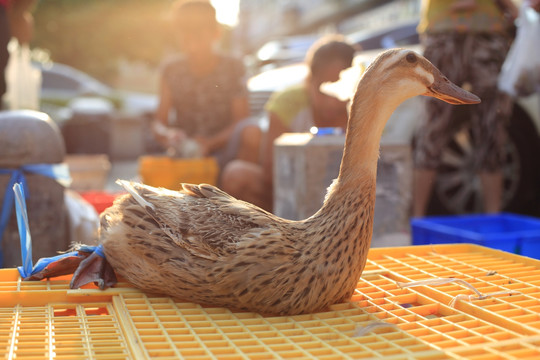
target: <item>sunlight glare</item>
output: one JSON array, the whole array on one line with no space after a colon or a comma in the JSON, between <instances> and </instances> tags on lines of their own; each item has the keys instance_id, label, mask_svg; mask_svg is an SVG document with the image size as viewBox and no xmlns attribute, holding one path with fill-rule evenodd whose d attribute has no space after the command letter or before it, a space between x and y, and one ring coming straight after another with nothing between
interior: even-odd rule
<instances>
[{"instance_id":1,"label":"sunlight glare","mask_svg":"<svg viewBox=\"0 0 540 360\"><path fill-rule=\"evenodd\" d=\"M215 7L217 15L217 19L220 23L231 26L235 26L238 22L239 0L211 0L211 4Z\"/></svg>"}]
</instances>

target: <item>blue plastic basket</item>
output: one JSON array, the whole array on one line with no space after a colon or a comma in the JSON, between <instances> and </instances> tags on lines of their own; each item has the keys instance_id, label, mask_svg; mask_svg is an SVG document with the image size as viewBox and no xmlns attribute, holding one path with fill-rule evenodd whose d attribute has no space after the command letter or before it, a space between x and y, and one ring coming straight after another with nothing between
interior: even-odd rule
<instances>
[{"instance_id":1,"label":"blue plastic basket","mask_svg":"<svg viewBox=\"0 0 540 360\"><path fill-rule=\"evenodd\" d=\"M540 219L521 215L505 213L494 215L468 215L416 218L411 220L412 236L412 245L419 245L449 243L471 243L540 259Z\"/></svg>"}]
</instances>

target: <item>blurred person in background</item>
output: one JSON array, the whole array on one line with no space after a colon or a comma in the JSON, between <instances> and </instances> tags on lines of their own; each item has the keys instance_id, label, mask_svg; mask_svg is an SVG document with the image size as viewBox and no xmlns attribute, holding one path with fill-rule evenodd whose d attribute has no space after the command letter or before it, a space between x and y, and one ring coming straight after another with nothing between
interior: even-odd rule
<instances>
[{"instance_id":1,"label":"blurred person in background","mask_svg":"<svg viewBox=\"0 0 540 360\"><path fill-rule=\"evenodd\" d=\"M272 211L273 193L273 144L275 139L285 132L308 132L312 126L346 128L348 118L347 107L347 102L325 94L321 92L320 85L326 82L334 82L338 80L341 71L351 66L355 52L355 48L346 42L342 36L334 35L322 38L313 45L307 53L305 61L309 68L309 75L303 83L273 94L265 106L269 119L269 127L264 139L257 148L262 150L262 159L253 162L237 159L229 163L223 172L222 185L223 190L236 197L259 206L268 211Z\"/></svg>"},{"instance_id":2,"label":"blurred person in background","mask_svg":"<svg viewBox=\"0 0 540 360\"><path fill-rule=\"evenodd\" d=\"M498 76L512 40L509 30L518 14L518 10L511 0L422 0L421 19L418 29L425 47L424 55L454 83L478 95L483 102L477 105L466 105L455 110L450 105L437 100L426 99L427 113L427 120L417 133L414 155L415 168L413 182L413 217L424 217L443 149L447 146L457 130L466 122L471 126L472 135L476 142L475 155L475 169L479 174L483 190L484 213L496 213L501 210L502 192L502 174L503 154L502 149L505 139L504 126L511 114L512 103L509 97L497 89Z\"/></svg>"},{"instance_id":3,"label":"blurred person in background","mask_svg":"<svg viewBox=\"0 0 540 360\"><path fill-rule=\"evenodd\" d=\"M540 0L528 0L529 5L538 12L540 12Z\"/></svg>"},{"instance_id":4,"label":"blurred person in background","mask_svg":"<svg viewBox=\"0 0 540 360\"><path fill-rule=\"evenodd\" d=\"M34 0L0 0L0 89L0 110L4 107L1 99L6 91L6 77L5 72L9 58L9 54L7 46L12 37L16 38L20 44L28 44L32 40L34 25L31 10L36 1Z\"/></svg>"},{"instance_id":5,"label":"blurred person in background","mask_svg":"<svg viewBox=\"0 0 540 360\"><path fill-rule=\"evenodd\" d=\"M215 156L220 167L224 166L225 159L224 150L237 123L249 115L248 94L245 82L245 71L243 63L238 59L222 54L215 50L216 43L220 37L220 25L216 19L216 11L209 1L197 0L186 0L173 3L174 27L182 55L166 63L162 69L160 88L160 102L156 115L157 121L153 126L156 139L165 147L182 148L182 143L196 143L196 156ZM172 110L175 115L173 121L169 122L169 114Z\"/></svg>"}]
</instances>

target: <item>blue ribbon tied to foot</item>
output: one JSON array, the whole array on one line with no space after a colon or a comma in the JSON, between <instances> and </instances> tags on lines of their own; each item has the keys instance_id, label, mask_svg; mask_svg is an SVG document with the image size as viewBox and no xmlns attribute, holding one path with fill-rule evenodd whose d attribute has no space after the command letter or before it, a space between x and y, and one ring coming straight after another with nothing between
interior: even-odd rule
<instances>
[{"instance_id":1,"label":"blue ribbon tied to foot","mask_svg":"<svg viewBox=\"0 0 540 360\"><path fill-rule=\"evenodd\" d=\"M72 288L78 288L93 281L101 290L116 284L117 280L113 270L106 260L102 245L94 246L78 245L76 250L52 257L39 259L35 266L33 265L32 254L32 242L27 213L25 195L23 187L21 183L14 183L13 189L18 227L20 238L22 266L18 267L18 271L24 280L37 280L64 275L74 274L70 286Z\"/></svg>"}]
</instances>

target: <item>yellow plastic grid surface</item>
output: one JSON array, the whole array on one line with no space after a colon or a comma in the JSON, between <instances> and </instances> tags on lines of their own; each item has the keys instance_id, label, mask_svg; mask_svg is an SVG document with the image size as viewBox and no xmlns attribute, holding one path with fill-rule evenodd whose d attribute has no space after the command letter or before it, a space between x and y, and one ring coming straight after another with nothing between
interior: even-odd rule
<instances>
[{"instance_id":1,"label":"yellow plastic grid surface","mask_svg":"<svg viewBox=\"0 0 540 360\"><path fill-rule=\"evenodd\" d=\"M118 321L111 310L109 304L87 303L89 304L61 304L36 307L28 307L17 305L11 308L0 308L0 353L4 352L4 358L29 358L36 359L47 358L70 359L77 358L106 359L129 358L130 354Z\"/></svg>"},{"instance_id":2,"label":"yellow plastic grid surface","mask_svg":"<svg viewBox=\"0 0 540 360\"><path fill-rule=\"evenodd\" d=\"M113 359L275 359L282 358L351 359L373 358L398 359L540 359L540 261L471 245L441 245L434 246L376 249L371 250L365 271L350 302L333 306L325 312L289 317L264 317L254 313L242 313L220 308L207 308L169 298L145 294L123 282L113 289L103 291L93 288L69 290L69 278L38 282L22 282L15 269L0 270L0 358ZM503 294L481 300L457 301L455 308L448 305L455 295L474 293L461 284L400 288L396 281L405 282L452 276L466 280L483 293L511 290L521 294ZM355 336L356 329L381 321L394 326L378 328L361 336Z\"/></svg>"},{"instance_id":3,"label":"yellow plastic grid surface","mask_svg":"<svg viewBox=\"0 0 540 360\"><path fill-rule=\"evenodd\" d=\"M443 246L440 251L432 250L428 247L421 247L424 252L403 254L396 256L388 254L376 259L368 260L380 268L389 270L391 279L404 282L434 278L444 278L451 277L464 280L481 292L485 294L503 291L521 293L512 295L489 297L483 300L468 301L460 301L456 303L456 308L477 317L502 326L523 335L540 335L540 261L523 257L516 257L506 253L484 248L482 252L445 254ZM452 283L433 287L425 287L420 291L441 304L448 304L458 294L475 295L472 291L465 286L457 283Z\"/></svg>"}]
</instances>

